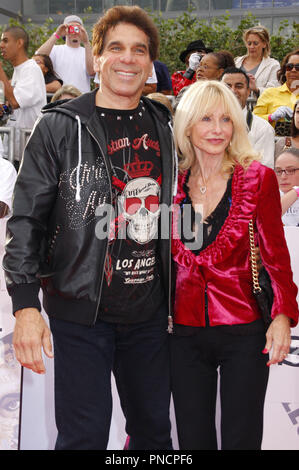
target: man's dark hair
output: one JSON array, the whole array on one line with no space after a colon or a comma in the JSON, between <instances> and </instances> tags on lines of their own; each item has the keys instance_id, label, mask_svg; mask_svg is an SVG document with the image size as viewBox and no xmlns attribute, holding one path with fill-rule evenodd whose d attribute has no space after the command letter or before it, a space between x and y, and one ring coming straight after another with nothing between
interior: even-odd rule
<instances>
[{"instance_id":1,"label":"man's dark hair","mask_svg":"<svg viewBox=\"0 0 299 470\"><path fill-rule=\"evenodd\" d=\"M28 52L29 42L29 36L28 34L22 27L18 26L9 26L11 27L7 27L4 32L9 32L16 40L18 39L22 39L23 41L23 45L26 52Z\"/></svg>"},{"instance_id":2,"label":"man's dark hair","mask_svg":"<svg viewBox=\"0 0 299 470\"><path fill-rule=\"evenodd\" d=\"M226 74L243 74L245 76L247 84L247 89L249 86L249 78L247 74L243 69L235 67L229 67L224 70L224 71L221 78Z\"/></svg>"},{"instance_id":3,"label":"man's dark hair","mask_svg":"<svg viewBox=\"0 0 299 470\"><path fill-rule=\"evenodd\" d=\"M125 23L132 24L143 31L147 35L149 42L149 52L151 60L153 61L157 59L159 51L159 35L158 30L154 22L148 14L141 8L137 6L128 6L120 5L111 8L104 14L94 26L93 31L93 40L92 42L94 55L100 55L103 50L105 41L105 37L108 30L115 27L120 23Z\"/></svg>"},{"instance_id":4,"label":"man's dark hair","mask_svg":"<svg viewBox=\"0 0 299 470\"><path fill-rule=\"evenodd\" d=\"M51 59L48 55L44 54L35 54L34 57L41 57L43 60L43 64L48 70L46 74L44 75L48 76L47 75L56 77L57 79L59 78L55 71L54 70L53 64Z\"/></svg>"}]
</instances>

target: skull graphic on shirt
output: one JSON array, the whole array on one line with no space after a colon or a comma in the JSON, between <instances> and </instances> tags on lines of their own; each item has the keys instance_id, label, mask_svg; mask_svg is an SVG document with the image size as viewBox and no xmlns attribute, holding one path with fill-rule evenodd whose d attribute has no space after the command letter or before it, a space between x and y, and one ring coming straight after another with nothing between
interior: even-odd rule
<instances>
[{"instance_id":1,"label":"skull graphic on shirt","mask_svg":"<svg viewBox=\"0 0 299 470\"><path fill-rule=\"evenodd\" d=\"M160 196L160 186L154 179L146 177L142 177L140 178L136 178L128 182L123 190L119 200L121 213L127 222L128 220L128 234L130 238L140 244L144 244L152 240L156 235L158 227L158 221L160 213L160 208L159 204Z\"/></svg>"}]
</instances>

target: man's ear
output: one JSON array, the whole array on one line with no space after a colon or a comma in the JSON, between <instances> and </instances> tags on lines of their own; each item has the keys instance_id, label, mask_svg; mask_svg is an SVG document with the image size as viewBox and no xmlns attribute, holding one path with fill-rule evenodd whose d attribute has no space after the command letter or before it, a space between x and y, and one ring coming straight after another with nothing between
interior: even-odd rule
<instances>
[{"instance_id":1,"label":"man's ear","mask_svg":"<svg viewBox=\"0 0 299 470\"><path fill-rule=\"evenodd\" d=\"M99 59L101 58L98 56L93 56L93 63L94 71L98 73L100 72Z\"/></svg>"},{"instance_id":2,"label":"man's ear","mask_svg":"<svg viewBox=\"0 0 299 470\"><path fill-rule=\"evenodd\" d=\"M23 49L24 47L24 39L20 38L16 39L16 42L18 49Z\"/></svg>"}]
</instances>

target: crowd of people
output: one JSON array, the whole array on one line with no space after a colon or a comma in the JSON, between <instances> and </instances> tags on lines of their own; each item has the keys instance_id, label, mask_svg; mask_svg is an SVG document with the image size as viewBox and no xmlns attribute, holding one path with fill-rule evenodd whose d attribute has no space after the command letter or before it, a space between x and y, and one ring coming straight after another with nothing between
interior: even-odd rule
<instances>
[{"instance_id":1,"label":"crowd of people","mask_svg":"<svg viewBox=\"0 0 299 470\"><path fill-rule=\"evenodd\" d=\"M295 102L299 95L298 77L299 49L289 52L280 63L270 56L270 35L266 28L260 25L244 30L243 39L248 52L243 56L234 58L230 52L225 50L214 51L212 47L207 47L201 39L191 41L180 54L180 59L185 65L186 69L170 74L167 65L158 60L154 60L152 71L143 89L143 95L164 103L173 113L180 98L188 86L199 80L222 80L231 68L230 77L234 74L234 80L239 79L242 83L236 83L232 89L238 98L244 112L252 145L262 153L262 163L274 169L274 162L279 152L291 142L291 123ZM48 103L53 100L53 95L64 85L73 86L82 93L89 91L92 87L92 78L95 87L99 87L100 79L94 69L92 51L89 39L81 18L75 15L65 17L63 22L44 44L39 47L30 61L27 56L29 38L26 32L18 27L10 27L4 32L1 44L1 56L14 66L14 74L12 80L7 83L5 89L7 100L14 112L8 122L9 126L31 129L45 102L43 81L34 66L32 60L40 67L44 80ZM19 147L19 140L17 136L15 150L15 160L20 161L22 151ZM65 39L65 45L55 44L61 38ZM2 69L1 75L7 80ZM163 98L162 94L167 95L168 99ZM21 38L22 44L17 43Z\"/></svg>"},{"instance_id":2,"label":"crowd of people","mask_svg":"<svg viewBox=\"0 0 299 470\"><path fill-rule=\"evenodd\" d=\"M11 82L0 65L0 80L4 82L6 100L13 112L6 125L34 129L26 145L14 192L14 203L8 223L8 240L3 265L15 317L14 348L19 363L37 373L45 373L42 351L52 359L54 342L56 420L58 432L56 449L106 449L108 440L112 409L110 379L113 370L129 437L128 449L172 449L169 404L173 395L180 450L218 449L215 422L218 368L221 376L221 449L260 450L263 436L263 411L270 366L282 362L289 353L291 328L298 323L297 288L293 281L283 225L299 226L299 49L289 52L280 64L271 55L268 30L260 25L243 32L247 54L236 58L227 50L214 51L199 39L188 44L179 56L186 69L170 75L166 65L158 60L159 34L151 18L139 7L116 6L106 11L93 28L92 46L80 17L69 15L30 60L27 54L29 36L19 27L8 27L1 36L1 54L15 67ZM266 325L252 290L250 226L253 230L260 273L266 272L274 296L269 309L270 323ZM49 317L49 326L41 314L40 287L43 291L43 306ZM163 213L162 207L175 203L172 217ZM55 45L59 38L65 37L65 45ZM46 93L52 94L46 105ZM91 78L96 84L91 91Z\"/></svg>"}]
</instances>

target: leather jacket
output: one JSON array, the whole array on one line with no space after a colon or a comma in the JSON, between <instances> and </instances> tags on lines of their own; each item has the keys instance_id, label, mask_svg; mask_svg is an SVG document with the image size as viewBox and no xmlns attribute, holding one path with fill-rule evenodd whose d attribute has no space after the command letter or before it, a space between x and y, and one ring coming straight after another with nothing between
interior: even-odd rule
<instances>
[{"instance_id":1,"label":"leather jacket","mask_svg":"<svg viewBox=\"0 0 299 470\"><path fill-rule=\"evenodd\" d=\"M108 240L96 237L96 226L99 221L96 208L112 201L110 160L107 155L107 143L105 133L96 114L95 90L56 107L43 110L43 115L36 124L26 146L14 194L13 214L8 222L7 245L3 263L8 291L12 298L14 312L25 307L41 308L38 297L40 286L43 290L43 306L49 315L64 320L90 325L96 321L100 302ZM161 203L171 205L175 181L175 154L170 123L170 115L164 106L148 99L141 98L155 121L160 144L162 172ZM159 240L159 252L163 283L170 309L170 265L171 261L170 238ZM172 221L169 216L169 228Z\"/></svg>"}]
</instances>

